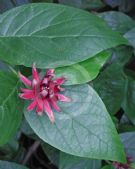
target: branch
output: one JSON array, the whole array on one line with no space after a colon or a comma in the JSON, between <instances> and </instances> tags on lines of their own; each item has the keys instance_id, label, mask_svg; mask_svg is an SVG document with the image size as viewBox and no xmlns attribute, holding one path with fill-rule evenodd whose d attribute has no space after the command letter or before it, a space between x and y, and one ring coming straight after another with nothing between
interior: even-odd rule
<instances>
[{"instance_id":1,"label":"branch","mask_svg":"<svg viewBox=\"0 0 135 169\"><path fill-rule=\"evenodd\" d=\"M22 164L26 165L24 164L28 164L27 163L35 151L36 151L40 144L40 141L35 141L31 147L29 148L28 152L25 157L22 163Z\"/></svg>"}]
</instances>

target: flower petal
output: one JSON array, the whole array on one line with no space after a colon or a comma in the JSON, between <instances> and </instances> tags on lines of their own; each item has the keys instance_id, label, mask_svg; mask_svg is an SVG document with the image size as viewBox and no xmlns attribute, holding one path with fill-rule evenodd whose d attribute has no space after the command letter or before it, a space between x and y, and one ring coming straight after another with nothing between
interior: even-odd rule
<instances>
[{"instance_id":1,"label":"flower petal","mask_svg":"<svg viewBox=\"0 0 135 169\"><path fill-rule=\"evenodd\" d=\"M58 98L58 100L62 101L63 102L71 102L71 99L61 94L56 94Z\"/></svg>"},{"instance_id":2,"label":"flower petal","mask_svg":"<svg viewBox=\"0 0 135 169\"><path fill-rule=\"evenodd\" d=\"M43 100L39 98L37 98L37 109L36 110L38 115L42 115L43 111Z\"/></svg>"},{"instance_id":3,"label":"flower petal","mask_svg":"<svg viewBox=\"0 0 135 169\"><path fill-rule=\"evenodd\" d=\"M42 81L42 84L48 84L49 78L48 77L44 77Z\"/></svg>"},{"instance_id":4,"label":"flower petal","mask_svg":"<svg viewBox=\"0 0 135 169\"><path fill-rule=\"evenodd\" d=\"M35 96L33 92L28 92L30 93L23 93L19 94L20 97L27 100L32 99L35 97Z\"/></svg>"},{"instance_id":5,"label":"flower petal","mask_svg":"<svg viewBox=\"0 0 135 169\"><path fill-rule=\"evenodd\" d=\"M56 111L60 112L61 110L59 106L58 106L54 100L50 99L49 100L49 101L51 105Z\"/></svg>"},{"instance_id":6,"label":"flower petal","mask_svg":"<svg viewBox=\"0 0 135 169\"><path fill-rule=\"evenodd\" d=\"M54 76L54 71L56 70L52 69L48 69L46 73L47 76Z\"/></svg>"},{"instance_id":7,"label":"flower petal","mask_svg":"<svg viewBox=\"0 0 135 169\"><path fill-rule=\"evenodd\" d=\"M30 89L20 88L20 89L22 92L27 93L32 92L32 90Z\"/></svg>"},{"instance_id":8,"label":"flower petal","mask_svg":"<svg viewBox=\"0 0 135 169\"><path fill-rule=\"evenodd\" d=\"M30 80L19 72L19 76L22 82L26 85L31 86L31 84L32 84Z\"/></svg>"},{"instance_id":9,"label":"flower petal","mask_svg":"<svg viewBox=\"0 0 135 169\"><path fill-rule=\"evenodd\" d=\"M27 108L28 112L29 111L33 110L36 106L37 105L37 101L35 99Z\"/></svg>"},{"instance_id":10,"label":"flower petal","mask_svg":"<svg viewBox=\"0 0 135 169\"><path fill-rule=\"evenodd\" d=\"M37 69L36 68L34 63L32 69L32 73L33 79L35 79L38 83L40 81Z\"/></svg>"},{"instance_id":11,"label":"flower petal","mask_svg":"<svg viewBox=\"0 0 135 169\"><path fill-rule=\"evenodd\" d=\"M61 85L65 82L65 78L63 77L59 78L57 78L53 81L59 85Z\"/></svg>"},{"instance_id":12,"label":"flower petal","mask_svg":"<svg viewBox=\"0 0 135 169\"><path fill-rule=\"evenodd\" d=\"M44 100L44 107L45 111L47 114L51 122L54 123L55 121L55 119L52 111L48 101L46 100Z\"/></svg>"}]
</instances>

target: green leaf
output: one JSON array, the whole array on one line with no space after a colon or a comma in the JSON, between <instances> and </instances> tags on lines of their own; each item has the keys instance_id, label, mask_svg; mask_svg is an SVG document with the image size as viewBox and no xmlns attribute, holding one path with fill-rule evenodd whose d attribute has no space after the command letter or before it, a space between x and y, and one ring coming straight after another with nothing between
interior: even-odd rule
<instances>
[{"instance_id":1,"label":"green leaf","mask_svg":"<svg viewBox=\"0 0 135 169\"><path fill-rule=\"evenodd\" d=\"M133 162L135 162L135 132L128 132L120 134L120 137L123 144L126 152L128 156L132 157L133 158Z\"/></svg>"},{"instance_id":2,"label":"green leaf","mask_svg":"<svg viewBox=\"0 0 135 169\"><path fill-rule=\"evenodd\" d=\"M103 103L97 94L90 86L86 84L87 85L70 86L66 87L64 94L73 100L69 103L58 103L62 111L61 113L55 112L55 123L53 124L50 122L46 114L42 116L38 116L35 111L31 112L27 112L25 107L25 116L27 120L31 127L40 138L47 143L58 149L62 151L76 156L92 158L99 159L105 159L115 161L119 161L124 162L125 160L124 152L118 136L116 130L112 121Z\"/></svg>"},{"instance_id":3,"label":"green leaf","mask_svg":"<svg viewBox=\"0 0 135 169\"><path fill-rule=\"evenodd\" d=\"M10 160L14 158L17 153L19 146L19 145L18 141L16 137L13 138L6 144L4 146L0 147L0 159L3 160L1 159L5 160L9 160L10 158Z\"/></svg>"},{"instance_id":4,"label":"green leaf","mask_svg":"<svg viewBox=\"0 0 135 169\"><path fill-rule=\"evenodd\" d=\"M21 129L20 127L21 132L28 136L33 136L34 134L34 132L31 128L25 118L22 122Z\"/></svg>"},{"instance_id":5,"label":"green leaf","mask_svg":"<svg viewBox=\"0 0 135 169\"><path fill-rule=\"evenodd\" d=\"M0 70L5 71L11 72L10 71L10 70L7 64L4 63L0 61Z\"/></svg>"},{"instance_id":6,"label":"green leaf","mask_svg":"<svg viewBox=\"0 0 135 169\"><path fill-rule=\"evenodd\" d=\"M53 147L48 144L44 143L40 144L42 145L43 150L49 159L54 165L58 166L59 165L59 161L60 151L57 149Z\"/></svg>"},{"instance_id":7,"label":"green leaf","mask_svg":"<svg viewBox=\"0 0 135 169\"><path fill-rule=\"evenodd\" d=\"M123 44L128 44L127 40L117 33L112 31L101 18L82 10L66 6L49 3L36 3L22 6L11 10L5 13L0 16L0 59L8 62L12 64L18 65L31 66L35 62L38 68L44 68L65 66L80 62L92 57L104 50Z\"/></svg>"},{"instance_id":8,"label":"green leaf","mask_svg":"<svg viewBox=\"0 0 135 169\"><path fill-rule=\"evenodd\" d=\"M6 0L5 2L5 0L1 0L0 3L0 13L1 13L14 7L14 5L10 0Z\"/></svg>"},{"instance_id":9,"label":"green leaf","mask_svg":"<svg viewBox=\"0 0 135 169\"><path fill-rule=\"evenodd\" d=\"M111 11L107 12L104 12L99 14L99 16L103 18L112 29L112 30L117 31L122 34L123 34L130 30L131 29L135 26L135 21L133 20L127 15L121 12Z\"/></svg>"},{"instance_id":10,"label":"green leaf","mask_svg":"<svg viewBox=\"0 0 135 169\"><path fill-rule=\"evenodd\" d=\"M107 165L102 168L103 169L113 169L115 168L111 165Z\"/></svg>"},{"instance_id":11,"label":"green leaf","mask_svg":"<svg viewBox=\"0 0 135 169\"><path fill-rule=\"evenodd\" d=\"M124 36L126 39L127 37L127 39L131 45L135 48L135 26L134 28L127 32Z\"/></svg>"},{"instance_id":12,"label":"green leaf","mask_svg":"<svg viewBox=\"0 0 135 169\"><path fill-rule=\"evenodd\" d=\"M22 115L21 107L22 107L18 97L17 89L18 85L18 80L16 76L10 73L0 71L0 133L2 133L2 137L0 137L0 145L2 145L8 142L8 141L16 132L20 124Z\"/></svg>"},{"instance_id":13,"label":"green leaf","mask_svg":"<svg viewBox=\"0 0 135 169\"><path fill-rule=\"evenodd\" d=\"M18 164L6 161L0 161L0 169L28 169L28 168Z\"/></svg>"},{"instance_id":14,"label":"green leaf","mask_svg":"<svg viewBox=\"0 0 135 169\"><path fill-rule=\"evenodd\" d=\"M56 68L55 72L57 77L65 77L67 80L65 84L68 85L76 84L80 84L88 82L94 79L98 74L101 68L109 57L110 57L111 53L106 51L104 51L94 56L96 57L91 58L79 63L73 65L60 68Z\"/></svg>"},{"instance_id":15,"label":"green leaf","mask_svg":"<svg viewBox=\"0 0 135 169\"><path fill-rule=\"evenodd\" d=\"M94 87L105 104L109 113L111 114L115 114L120 108L123 100L125 87L125 80L126 78L122 68L119 64L113 64L108 67L93 81L93 85Z\"/></svg>"},{"instance_id":16,"label":"green leaf","mask_svg":"<svg viewBox=\"0 0 135 169\"><path fill-rule=\"evenodd\" d=\"M110 63L108 64L113 64L111 63L115 64L113 63L118 64L122 66L126 66L124 65L127 64L130 60L132 58L133 50L131 47L119 46L121 47L116 47L114 50L114 48L110 50L112 53L113 53L111 58L110 58L108 62Z\"/></svg>"},{"instance_id":17,"label":"green leaf","mask_svg":"<svg viewBox=\"0 0 135 169\"><path fill-rule=\"evenodd\" d=\"M94 160L87 158L82 158L74 156L61 152L60 155L60 160L59 169L101 169L101 161L99 160Z\"/></svg>"},{"instance_id":18,"label":"green leaf","mask_svg":"<svg viewBox=\"0 0 135 169\"><path fill-rule=\"evenodd\" d=\"M128 12L134 9L135 3L135 1L131 0L104 0L107 4L114 8L114 7L118 7L118 11L119 10L123 12Z\"/></svg>"},{"instance_id":19,"label":"green leaf","mask_svg":"<svg viewBox=\"0 0 135 169\"><path fill-rule=\"evenodd\" d=\"M20 5L22 5L30 2L32 0L0 0L0 13L6 12L5 11Z\"/></svg>"},{"instance_id":20,"label":"green leaf","mask_svg":"<svg viewBox=\"0 0 135 169\"><path fill-rule=\"evenodd\" d=\"M128 71L127 74L126 78L127 76L127 78L125 82L125 97L123 97L122 109L123 108L125 112L125 113L130 120L131 120L134 125L135 123L135 73L132 71Z\"/></svg>"},{"instance_id":21,"label":"green leaf","mask_svg":"<svg viewBox=\"0 0 135 169\"><path fill-rule=\"evenodd\" d=\"M67 5L79 8L88 9L96 9L104 7L106 5L100 0L67 0L69 1L65 0L59 0L59 2L65 5Z\"/></svg>"}]
</instances>

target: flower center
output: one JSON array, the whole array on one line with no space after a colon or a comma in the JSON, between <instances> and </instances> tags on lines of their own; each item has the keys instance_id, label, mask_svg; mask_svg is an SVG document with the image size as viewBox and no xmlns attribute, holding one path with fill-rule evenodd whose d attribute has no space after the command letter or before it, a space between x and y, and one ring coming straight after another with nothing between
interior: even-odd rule
<instances>
[{"instance_id":1,"label":"flower center","mask_svg":"<svg viewBox=\"0 0 135 169\"><path fill-rule=\"evenodd\" d=\"M49 94L49 86L45 84L42 84L40 87L40 93L42 97L47 97Z\"/></svg>"}]
</instances>

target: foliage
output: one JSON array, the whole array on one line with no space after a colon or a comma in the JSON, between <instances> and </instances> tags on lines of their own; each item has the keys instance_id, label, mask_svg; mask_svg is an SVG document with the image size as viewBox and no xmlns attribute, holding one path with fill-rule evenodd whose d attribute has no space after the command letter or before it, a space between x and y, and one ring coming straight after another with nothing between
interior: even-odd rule
<instances>
[{"instance_id":1,"label":"foliage","mask_svg":"<svg viewBox=\"0 0 135 169\"><path fill-rule=\"evenodd\" d=\"M68 0L70 1L60 0L56 1L50 0L1 0L0 5L0 105L0 169L20 169L35 168L52 169L54 166L59 169L116 169L116 164L126 165L130 168L135 168L135 150L134 146L135 140L135 58L135 12L134 14L135 4L133 1L121 0L116 1L114 0ZM52 123L47 116L51 117L53 113L56 121ZM133 160L129 163L125 160L129 157ZM28 100L33 102L27 110L29 102ZM21 100L19 96L24 97L25 101ZM37 68L40 73L38 77ZM20 95L21 91L25 93ZM39 155L43 153L43 157ZM24 85L19 80L23 81ZM69 101L66 103L62 102Z\"/></svg>"}]
</instances>

